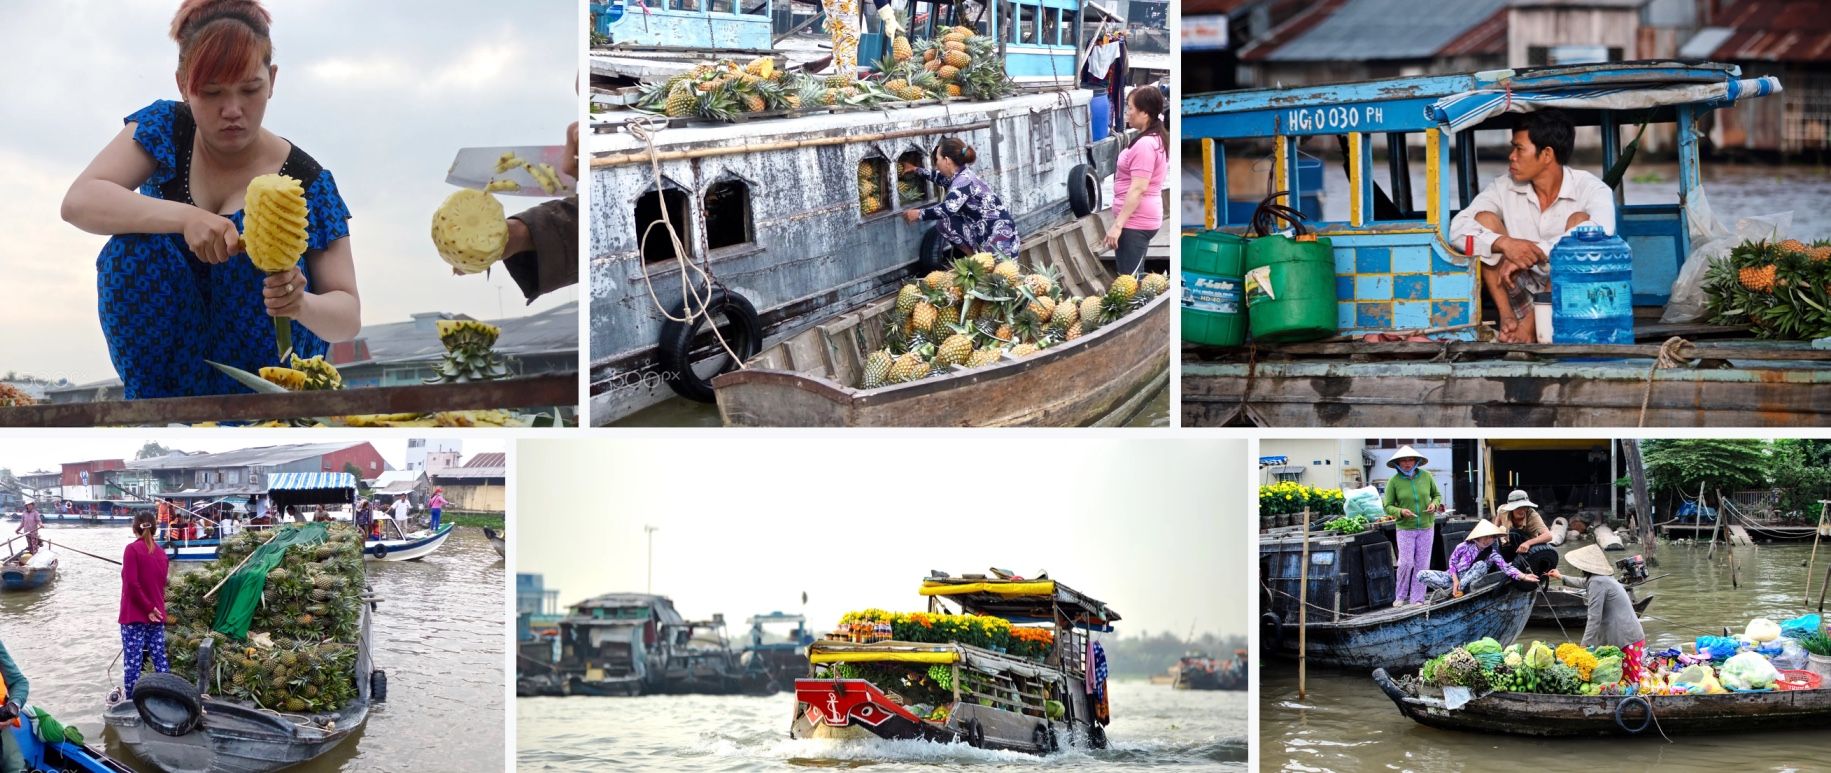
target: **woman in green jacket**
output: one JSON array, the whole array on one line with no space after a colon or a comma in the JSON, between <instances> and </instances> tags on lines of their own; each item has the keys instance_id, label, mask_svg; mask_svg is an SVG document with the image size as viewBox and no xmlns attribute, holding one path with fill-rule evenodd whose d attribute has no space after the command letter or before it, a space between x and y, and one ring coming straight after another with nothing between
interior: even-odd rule
<instances>
[{"instance_id":1,"label":"woman in green jacket","mask_svg":"<svg viewBox=\"0 0 1831 773\"><path fill-rule=\"evenodd\" d=\"M1386 513L1396 520L1398 556L1397 576L1394 607L1423 603L1428 588L1417 579L1418 570L1430 569L1431 537L1434 533L1434 513L1442 510L1442 495L1431 474L1424 467L1428 460L1409 446L1403 446L1386 464L1397 472L1387 483L1382 497Z\"/></svg>"}]
</instances>

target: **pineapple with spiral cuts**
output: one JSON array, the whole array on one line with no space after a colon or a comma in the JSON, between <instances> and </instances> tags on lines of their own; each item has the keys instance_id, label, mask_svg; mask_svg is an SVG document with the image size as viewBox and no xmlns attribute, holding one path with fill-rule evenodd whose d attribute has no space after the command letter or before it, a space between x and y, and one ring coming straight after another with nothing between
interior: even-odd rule
<instances>
[{"instance_id":1,"label":"pineapple with spiral cuts","mask_svg":"<svg viewBox=\"0 0 1831 773\"><path fill-rule=\"evenodd\" d=\"M264 273L273 274L295 267L309 246L306 231L309 220L309 209L299 180L279 174L267 174L251 179L245 193L242 243L251 262ZM279 358L283 361L292 352L291 319L275 315L273 321Z\"/></svg>"}]
</instances>

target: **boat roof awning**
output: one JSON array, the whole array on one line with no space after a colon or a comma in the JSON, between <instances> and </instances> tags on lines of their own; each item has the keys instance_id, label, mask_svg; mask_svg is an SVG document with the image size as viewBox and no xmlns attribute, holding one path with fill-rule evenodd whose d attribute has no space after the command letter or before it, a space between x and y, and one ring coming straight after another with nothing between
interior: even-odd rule
<instances>
[{"instance_id":1,"label":"boat roof awning","mask_svg":"<svg viewBox=\"0 0 1831 773\"><path fill-rule=\"evenodd\" d=\"M356 497L356 479L354 475L344 472L291 472L274 474L268 477L268 492L275 509L290 506L325 504L354 504Z\"/></svg>"},{"instance_id":2,"label":"boat roof awning","mask_svg":"<svg viewBox=\"0 0 1831 773\"><path fill-rule=\"evenodd\" d=\"M1555 88L1542 90L1519 89L1516 84L1503 88L1486 88L1448 96L1437 100L1429 109L1432 118L1452 133L1467 130L1503 113L1523 113L1548 108L1624 111L1688 104L1728 105L1742 99L1766 96L1782 91L1780 81L1771 75L1750 79L1726 79L1717 81L1650 86L1643 84Z\"/></svg>"},{"instance_id":3,"label":"boat roof awning","mask_svg":"<svg viewBox=\"0 0 1831 773\"><path fill-rule=\"evenodd\" d=\"M921 595L948 597L969 613L993 615L1017 622L1054 622L1058 608L1076 625L1102 630L1121 617L1103 603L1051 579L1031 580L969 577L925 578L920 591Z\"/></svg>"}]
</instances>

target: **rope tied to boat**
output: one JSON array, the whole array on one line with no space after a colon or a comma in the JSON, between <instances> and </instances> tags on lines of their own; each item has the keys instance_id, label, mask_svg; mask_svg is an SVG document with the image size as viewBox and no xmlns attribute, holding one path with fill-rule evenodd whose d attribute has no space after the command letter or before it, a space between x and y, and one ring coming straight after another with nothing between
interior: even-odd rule
<instances>
[{"instance_id":1,"label":"rope tied to boat","mask_svg":"<svg viewBox=\"0 0 1831 773\"><path fill-rule=\"evenodd\" d=\"M1655 375L1659 370L1675 368L1688 364L1692 358L1684 351L1694 346L1681 337L1673 336L1662 343L1647 374L1645 388L1636 427L1645 427L1645 419L1655 381Z\"/></svg>"},{"instance_id":2,"label":"rope tied to boat","mask_svg":"<svg viewBox=\"0 0 1831 773\"><path fill-rule=\"evenodd\" d=\"M672 220L670 210L665 201L657 201L661 217L647 226L638 237L637 258L649 297L664 318L692 326L702 317L708 317L708 326L719 344L739 369L747 367L743 360L725 339L717 324L710 320L709 307L716 281L707 255L703 266L694 264ZM684 317L676 317L658 299L642 248L655 226L663 226L672 246L674 258L680 273L680 284ZM668 120L660 116L636 116L624 121L624 129L634 137L644 142L651 170L653 189L660 199L664 188L658 148L655 142L656 134L668 125ZM689 281L689 276L696 272L704 282Z\"/></svg>"}]
</instances>

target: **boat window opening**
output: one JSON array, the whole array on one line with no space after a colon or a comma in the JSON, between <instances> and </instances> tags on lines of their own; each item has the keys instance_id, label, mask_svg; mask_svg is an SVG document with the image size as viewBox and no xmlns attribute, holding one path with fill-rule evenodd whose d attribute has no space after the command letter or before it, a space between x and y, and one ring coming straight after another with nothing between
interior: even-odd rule
<instances>
[{"instance_id":1,"label":"boat window opening","mask_svg":"<svg viewBox=\"0 0 1831 773\"><path fill-rule=\"evenodd\" d=\"M755 242L748 185L741 180L726 180L713 184L704 196L704 210L706 227L707 247L712 250Z\"/></svg>"},{"instance_id":2,"label":"boat window opening","mask_svg":"<svg viewBox=\"0 0 1831 773\"><path fill-rule=\"evenodd\" d=\"M736 5L736 0L707 0L708 4L708 10L713 13L723 13L728 14L735 13Z\"/></svg>"},{"instance_id":3,"label":"boat window opening","mask_svg":"<svg viewBox=\"0 0 1831 773\"><path fill-rule=\"evenodd\" d=\"M770 12L770 0L754 0L750 4L746 5L743 0L736 0L739 4L739 12L746 15L767 16Z\"/></svg>"},{"instance_id":4,"label":"boat window opening","mask_svg":"<svg viewBox=\"0 0 1831 773\"><path fill-rule=\"evenodd\" d=\"M1063 44L1062 35L1064 26L1063 17L1068 12L1058 8L1043 8L1043 21L1042 44L1053 46Z\"/></svg>"},{"instance_id":5,"label":"boat window opening","mask_svg":"<svg viewBox=\"0 0 1831 773\"><path fill-rule=\"evenodd\" d=\"M1416 133L1395 133L1362 134L1362 142L1370 149L1370 156L1363 159L1365 174L1370 175L1372 180L1370 200L1362 206L1368 208L1367 222L1421 221L1426 219L1426 213L1414 207L1414 201L1423 200L1424 196L1414 196L1414 191L1423 192L1425 184L1425 163L1421 155L1414 165L1407 139ZM1350 180L1352 186L1360 181Z\"/></svg>"},{"instance_id":6,"label":"boat window opening","mask_svg":"<svg viewBox=\"0 0 1831 773\"><path fill-rule=\"evenodd\" d=\"M636 232L641 240L640 251L645 262L672 260L678 257L665 225L653 225L662 222L662 210L665 205L668 220L679 234L683 245L691 245L688 197L684 191L672 188L667 188L660 191L649 191L638 197L635 207Z\"/></svg>"},{"instance_id":7,"label":"boat window opening","mask_svg":"<svg viewBox=\"0 0 1831 773\"><path fill-rule=\"evenodd\" d=\"M1014 42L1034 44L1039 42L1037 26L1038 24L1039 6L1031 4L1020 5L1017 21L1017 38Z\"/></svg>"},{"instance_id":8,"label":"boat window opening","mask_svg":"<svg viewBox=\"0 0 1831 773\"><path fill-rule=\"evenodd\" d=\"M900 207L906 208L923 205L932 201L933 187L930 181L917 171L898 175L897 192L897 202ZM897 165L899 170L904 163L913 164L918 167L926 168L927 154L918 150L909 150L899 156Z\"/></svg>"},{"instance_id":9,"label":"boat window opening","mask_svg":"<svg viewBox=\"0 0 1831 773\"><path fill-rule=\"evenodd\" d=\"M690 12L698 12L701 8L701 0L667 0L667 10Z\"/></svg>"},{"instance_id":10,"label":"boat window opening","mask_svg":"<svg viewBox=\"0 0 1831 773\"><path fill-rule=\"evenodd\" d=\"M1272 164L1272 144L1269 139L1249 140L1243 139L1227 140L1213 139L1212 144L1212 170L1204 171L1202 162L1204 141L1200 140L1183 141L1183 158L1195 159L1195 177L1187 182L1187 189L1202 192L1203 207L1213 205L1213 224L1215 228L1248 226L1253 212L1262 200L1273 192ZM1209 184L1213 185L1213 202L1208 202L1206 191ZM1206 227L1207 212L1202 212L1203 219L1191 224Z\"/></svg>"},{"instance_id":11,"label":"boat window opening","mask_svg":"<svg viewBox=\"0 0 1831 773\"><path fill-rule=\"evenodd\" d=\"M888 212L892 201L889 190L890 168L887 160L880 156L872 156L861 160L858 165L859 202L861 217L868 218Z\"/></svg>"}]
</instances>

